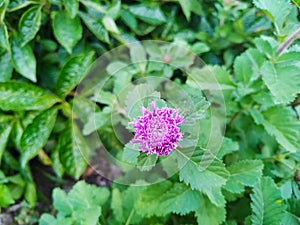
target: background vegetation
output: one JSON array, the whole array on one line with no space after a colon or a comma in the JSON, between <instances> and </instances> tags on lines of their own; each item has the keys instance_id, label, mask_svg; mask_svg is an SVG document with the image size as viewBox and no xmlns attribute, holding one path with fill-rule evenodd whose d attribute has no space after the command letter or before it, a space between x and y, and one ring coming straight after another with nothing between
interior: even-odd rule
<instances>
[{"instance_id":1,"label":"background vegetation","mask_svg":"<svg viewBox=\"0 0 300 225\"><path fill-rule=\"evenodd\" d=\"M0 0L0 205L6 213L13 211L13 206L23 201L15 219L20 224L37 224L59 224L197 224L206 225L264 224L268 225L283 224L300 224L300 164L299 141L300 45L297 39L300 33L299 12L299 1L279 0L261 0L247 1L227 0L209 1L204 0L152 1L40 0ZM126 186L115 183L105 183L108 187L99 187L80 181L75 184L70 192L55 187L51 200L44 187L62 186L84 177L87 172L87 162L78 152L78 147L87 158L98 149L86 142L86 137L95 130L101 136L105 146L115 156L130 162L137 162L141 166L149 166L149 161L135 155L125 155L128 150L116 139L112 125L105 121L109 117L114 98L118 95L119 88L138 78L143 74L159 76L172 79L191 93L203 116L201 123L201 139L191 159L182 168L180 158L175 159L176 165L182 169L170 178L162 182L148 186ZM201 170L200 160L203 154L204 141L207 137L206 130L210 129L207 124L208 110L221 104L217 99L205 99L191 80L174 68L135 68L124 75L127 79L119 79L116 75L105 88L106 98L95 99L90 96L81 102L83 110L74 108L74 89L86 74L96 58L122 44L126 44L138 40L160 40L170 42L168 53L172 60L181 62L179 67L189 71L192 63L184 58L182 52L172 51L178 43L202 58L216 77L222 89L226 108L226 127L225 138L218 156L206 170ZM143 55L134 51L130 54L132 62L141 57L153 57L151 49L144 49ZM94 110L95 106L99 123L92 127L85 111ZM202 71L194 71L199 78L199 82L206 82ZM72 124L72 109L81 125ZM134 184L145 184L150 180L138 180ZM130 171L124 171L123 180L130 175ZM127 119L120 119L117 123L126 124ZM163 51L157 57L166 57Z\"/></svg>"}]
</instances>

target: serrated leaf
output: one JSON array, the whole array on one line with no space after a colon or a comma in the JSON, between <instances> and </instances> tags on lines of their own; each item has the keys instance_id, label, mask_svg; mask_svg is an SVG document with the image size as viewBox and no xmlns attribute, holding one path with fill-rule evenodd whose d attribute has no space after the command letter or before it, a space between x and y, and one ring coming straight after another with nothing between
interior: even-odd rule
<instances>
[{"instance_id":1,"label":"serrated leaf","mask_svg":"<svg viewBox=\"0 0 300 225\"><path fill-rule=\"evenodd\" d=\"M205 152L199 148L196 148L195 152L190 154L190 150L177 149L176 152L177 160L178 164L180 180L191 186L192 189L196 189L206 194L214 204L220 206L225 204L225 200L221 193L221 188L226 182L229 174L224 165L221 161L217 160L212 154Z\"/></svg>"},{"instance_id":2,"label":"serrated leaf","mask_svg":"<svg viewBox=\"0 0 300 225\"><path fill-rule=\"evenodd\" d=\"M13 66L11 60L11 56L9 51L4 51L6 52L0 53L0 82L4 82L10 80L12 76L13 68Z\"/></svg>"},{"instance_id":3,"label":"serrated leaf","mask_svg":"<svg viewBox=\"0 0 300 225\"><path fill-rule=\"evenodd\" d=\"M190 75L187 80L187 84L192 87L194 88L198 88L199 90L199 86L202 90L230 90L235 88L235 84L233 82L229 73L226 69L225 67L216 66L212 67L211 66L207 66L200 69L198 68L192 68Z\"/></svg>"},{"instance_id":4,"label":"serrated leaf","mask_svg":"<svg viewBox=\"0 0 300 225\"><path fill-rule=\"evenodd\" d=\"M272 64L272 63L268 61L263 64L261 71L264 81L268 88L271 92L273 96L275 103L282 104L287 104L293 101L298 93L300 93L300 70L298 65L298 67L292 64L280 63L276 64Z\"/></svg>"},{"instance_id":5,"label":"serrated leaf","mask_svg":"<svg viewBox=\"0 0 300 225\"><path fill-rule=\"evenodd\" d=\"M20 34L22 35L22 44L23 46L33 39L39 30L41 25L41 17L42 19L41 7L39 6L34 6L30 8L22 15L18 25Z\"/></svg>"},{"instance_id":6,"label":"serrated leaf","mask_svg":"<svg viewBox=\"0 0 300 225\"><path fill-rule=\"evenodd\" d=\"M79 14L83 21L89 29L99 40L104 42L106 43L110 43L109 36L107 31L103 25L100 19L97 18L91 15L84 13L80 11L78 14Z\"/></svg>"},{"instance_id":7,"label":"serrated leaf","mask_svg":"<svg viewBox=\"0 0 300 225\"><path fill-rule=\"evenodd\" d=\"M54 35L58 42L66 49L69 54L71 54L73 48L81 38L82 36L82 27L80 22L80 18L76 16L72 19L69 14L64 12L65 11L60 11L58 12L53 12L51 16L52 18L52 24Z\"/></svg>"},{"instance_id":8,"label":"serrated leaf","mask_svg":"<svg viewBox=\"0 0 300 225\"><path fill-rule=\"evenodd\" d=\"M13 64L16 71L26 78L27 78L32 81L35 82L37 81L36 76L36 59L33 52L31 47L28 45L24 45L23 47L23 41L21 37L15 32L13 32L11 39L11 55Z\"/></svg>"},{"instance_id":9,"label":"serrated leaf","mask_svg":"<svg viewBox=\"0 0 300 225\"><path fill-rule=\"evenodd\" d=\"M71 216L73 212L73 207L70 203L66 193L62 190L59 188L55 188L52 193L53 202L53 206L59 211L59 214L63 214L65 216Z\"/></svg>"},{"instance_id":10,"label":"serrated leaf","mask_svg":"<svg viewBox=\"0 0 300 225\"><path fill-rule=\"evenodd\" d=\"M298 138L299 132L300 127L295 115L290 109L280 106L276 106L278 107L273 107L266 110L262 112L260 112L255 109L250 110L251 115L256 123L263 125L265 129L270 135L275 137L279 144L281 144L287 151L292 152L296 152L299 147L299 142Z\"/></svg>"},{"instance_id":11,"label":"serrated leaf","mask_svg":"<svg viewBox=\"0 0 300 225\"><path fill-rule=\"evenodd\" d=\"M275 24L276 29L280 31L281 30L286 19L290 12L290 5L289 1L283 0L277 0L275 5L273 0L255 0L252 2L256 5L255 6L263 10L265 10Z\"/></svg>"},{"instance_id":12,"label":"serrated leaf","mask_svg":"<svg viewBox=\"0 0 300 225\"><path fill-rule=\"evenodd\" d=\"M36 156L41 149L46 143L54 126L56 119L57 113L57 109L58 108L54 107L44 111L40 114L33 120L31 124L28 125L24 131L20 141L21 153L21 164L23 168L26 166L27 162Z\"/></svg>"},{"instance_id":13,"label":"serrated leaf","mask_svg":"<svg viewBox=\"0 0 300 225\"><path fill-rule=\"evenodd\" d=\"M98 187L94 185L91 185L87 184L83 181L78 181L69 193L68 198L73 207L73 209L77 211L80 210L88 208L92 208L98 206L98 207L104 205L105 203L108 199L110 195L110 193L107 188L103 187Z\"/></svg>"},{"instance_id":14,"label":"serrated leaf","mask_svg":"<svg viewBox=\"0 0 300 225\"><path fill-rule=\"evenodd\" d=\"M10 134L12 129L12 125L10 124L0 124L0 135L1 133L0 140L0 166L1 164L2 157L6 148L6 147L8 140Z\"/></svg>"},{"instance_id":15,"label":"serrated leaf","mask_svg":"<svg viewBox=\"0 0 300 225\"><path fill-rule=\"evenodd\" d=\"M152 169L156 164L158 157L156 154L152 154L148 155L145 153L141 153L137 158L137 168L142 171L148 171Z\"/></svg>"},{"instance_id":16,"label":"serrated leaf","mask_svg":"<svg viewBox=\"0 0 300 225\"><path fill-rule=\"evenodd\" d=\"M257 181L262 175L263 164L261 161L257 160L242 160L244 161L239 161L227 167L228 172L229 171L230 175L228 180L225 186L223 187L228 191L234 193L239 193L243 191L245 186L248 186L253 187L254 185Z\"/></svg>"},{"instance_id":17,"label":"serrated leaf","mask_svg":"<svg viewBox=\"0 0 300 225\"><path fill-rule=\"evenodd\" d=\"M236 58L234 63L234 67L235 79L241 82L242 82L243 86L246 87L258 78L260 74L260 68L262 65L264 61L264 57L262 53L256 49L248 49L248 50Z\"/></svg>"},{"instance_id":18,"label":"serrated leaf","mask_svg":"<svg viewBox=\"0 0 300 225\"><path fill-rule=\"evenodd\" d=\"M284 212L285 207L282 201L280 191L277 187L273 180L269 177L264 177L258 181L254 187L253 192L251 195L251 199L252 201L251 206L252 210L251 221L253 225L280 225Z\"/></svg>"},{"instance_id":19,"label":"serrated leaf","mask_svg":"<svg viewBox=\"0 0 300 225\"><path fill-rule=\"evenodd\" d=\"M164 216L170 213L174 213L182 215L186 214L197 209L199 206L201 200L200 197L199 192L190 189L189 187L182 183L177 183L173 184L169 181L165 181L158 184L151 185L141 192L139 200L135 203L135 208L139 214L147 217L156 216Z\"/></svg>"},{"instance_id":20,"label":"serrated leaf","mask_svg":"<svg viewBox=\"0 0 300 225\"><path fill-rule=\"evenodd\" d=\"M87 154L89 148L78 128L75 124L72 124L72 121L68 121L65 129L61 134L58 141L57 147L59 150L59 155L60 161L64 168L67 173L76 179L78 179L85 169L88 163L88 159Z\"/></svg>"},{"instance_id":21,"label":"serrated leaf","mask_svg":"<svg viewBox=\"0 0 300 225\"><path fill-rule=\"evenodd\" d=\"M135 211L135 205L137 201L140 197L141 193L145 188L146 190L145 182L143 181L139 182L137 182L133 185L129 186L125 191L122 191L122 202L123 214L126 221L131 215L131 223L134 224L141 224L141 222L143 218L140 214L136 213L134 213Z\"/></svg>"},{"instance_id":22,"label":"serrated leaf","mask_svg":"<svg viewBox=\"0 0 300 225\"><path fill-rule=\"evenodd\" d=\"M129 11L138 18L145 22L150 24L153 25L159 25L166 22L166 20L165 16L159 6L155 6L151 7L143 4L138 4L140 5L132 5L129 7Z\"/></svg>"},{"instance_id":23,"label":"serrated leaf","mask_svg":"<svg viewBox=\"0 0 300 225\"><path fill-rule=\"evenodd\" d=\"M127 143L124 147L123 152L122 159L126 162L136 165L137 161L137 157L139 156L140 152L137 146L133 144L131 142Z\"/></svg>"},{"instance_id":24,"label":"serrated leaf","mask_svg":"<svg viewBox=\"0 0 300 225\"><path fill-rule=\"evenodd\" d=\"M59 75L57 80L56 89L59 96L64 97L78 85L81 80L87 73L93 61L94 57L94 52L91 52L86 55L78 55L71 58L66 62Z\"/></svg>"},{"instance_id":25,"label":"serrated leaf","mask_svg":"<svg viewBox=\"0 0 300 225\"><path fill-rule=\"evenodd\" d=\"M127 115L132 118L136 118L141 115L141 111L142 107L148 107L151 103L153 101L157 102L160 98L160 93L156 91L154 91L152 87L150 85L146 84L139 84L141 85L134 86L131 91L127 94L125 101Z\"/></svg>"},{"instance_id":26,"label":"serrated leaf","mask_svg":"<svg viewBox=\"0 0 300 225\"><path fill-rule=\"evenodd\" d=\"M288 224L299 225L300 223L300 218L297 216L289 212L285 212L284 216L282 220L282 223L280 224Z\"/></svg>"},{"instance_id":27,"label":"serrated leaf","mask_svg":"<svg viewBox=\"0 0 300 225\"><path fill-rule=\"evenodd\" d=\"M200 201L200 205L198 209L196 210L195 215L197 217L197 221L199 225L218 225L225 221L226 215L226 211L224 207L218 207L210 202L209 199L204 196L203 196Z\"/></svg>"},{"instance_id":28,"label":"serrated leaf","mask_svg":"<svg viewBox=\"0 0 300 225\"><path fill-rule=\"evenodd\" d=\"M101 214L101 206L106 202L109 197L109 192L106 188L102 188L87 184L83 181L78 181L67 195L63 190L57 188L53 190L53 194L54 206L58 211L57 219L53 218L58 221L62 218L71 218L72 224L78 223L84 225L98 224L97 223Z\"/></svg>"},{"instance_id":29,"label":"serrated leaf","mask_svg":"<svg viewBox=\"0 0 300 225\"><path fill-rule=\"evenodd\" d=\"M77 0L64 0L63 3L64 1L64 5L66 9L69 14L71 19L74 19L76 16L78 11L79 5L79 1Z\"/></svg>"},{"instance_id":30,"label":"serrated leaf","mask_svg":"<svg viewBox=\"0 0 300 225\"><path fill-rule=\"evenodd\" d=\"M10 110L16 111L31 110L42 110L46 109L50 107L54 104L60 101L60 99L54 95L47 93L45 90L31 84L23 82L9 81L10 82L0 83L0 108L5 111Z\"/></svg>"}]
</instances>

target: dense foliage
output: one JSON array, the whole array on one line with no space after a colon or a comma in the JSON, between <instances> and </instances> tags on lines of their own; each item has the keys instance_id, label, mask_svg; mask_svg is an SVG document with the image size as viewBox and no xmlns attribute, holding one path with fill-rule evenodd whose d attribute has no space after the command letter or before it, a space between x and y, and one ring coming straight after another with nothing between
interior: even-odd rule
<instances>
[{"instance_id":1,"label":"dense foliage","mask_svg":"<svg viewBox=\"0 0 300 225\"><path fill-rule=\"evenodd\" d=\"M6 208L24 200L34 208L38 202L47 202L35 175L43 176L51 186L65 184L64 179L81 179L88 165L98 150L103 148L116 159L120 174L108 187L98 187L79 180L68 193L57 186L52 193L53 212L43 213L39 221L40 225L66 224L191 224L212 225L258 224L273 225L300 224L300 126L299 122L300 106L300 46L297 39L300 33L299 1L273 0L238 1L234 0L203 1L193 0L163 1L141 1L53 0L0 0L0 203L0 207ZM150 107L150 100L154 100L159 108L171 104L181 110L187 123L180 128L188 138L183 140L179 148L166 157L145 154L138 152L129 140L121 143L115 128L132 131L129 122L141 115L141 106ZM95 93L93 88L99 88L97 82L84 83L86 77L97 57L103 55L121 45L126 46L130 49L117 56L118 61L112 61L98 71L111 75L109 80ZM191 103L186 106L181 95L176 94L180 88L191 97ZM195 69L195 56L199 56L207 64ZM156 45L148 42L130 45L139 40L155 40L164 42ZM95 133L101 140L101 144L93 142ZM158 81L149 81L146 77L156 77ZM219 121L217 127L212 126L211 121ZM162 61L167 64L158 64L154 60Z\"/></svg>"}]
</instances>

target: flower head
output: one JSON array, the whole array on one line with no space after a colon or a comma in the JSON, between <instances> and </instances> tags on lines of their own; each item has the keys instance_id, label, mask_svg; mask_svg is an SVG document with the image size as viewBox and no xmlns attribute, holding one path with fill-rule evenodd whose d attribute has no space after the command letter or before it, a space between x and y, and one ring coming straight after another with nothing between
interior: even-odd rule
<instances>
[{"instance_id":1,"label":"flower head","mask_svg":"<svg viewBox=\"0 0 300 225\"><path fill-rule=\"evenodd\" d=\"M146 108L142 108L142 115L132 122L135 133L134 139L131 142L135 144L139 144L139 150L148 154L155 154L159 156L162 155L167 155L178 146L178 142L182 139L183 135L180 131L179 125L183 123L183 116L179 115L179 110L175 110L171 108L166 107L158 109L153 101L151 104L152 108L152 112Z\"/></svg>"}]
</instances>

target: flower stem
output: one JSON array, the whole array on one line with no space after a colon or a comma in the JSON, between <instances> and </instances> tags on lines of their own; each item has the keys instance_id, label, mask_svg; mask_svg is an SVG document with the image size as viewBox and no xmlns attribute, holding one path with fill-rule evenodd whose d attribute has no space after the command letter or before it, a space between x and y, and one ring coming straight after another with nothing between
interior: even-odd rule
<instances>
[{"instance_id":1,"label":"flower stem","mask_svg":"<svg viewBox=\"0 0 300 225\"><path fill-rule=\"evenodd\" d=\"M279 55L287 48L297 39L298 35L300 35L300 26L296 31L289 36L279 47L277 51L277 52Z\"/></svg>"}]
</instances>

